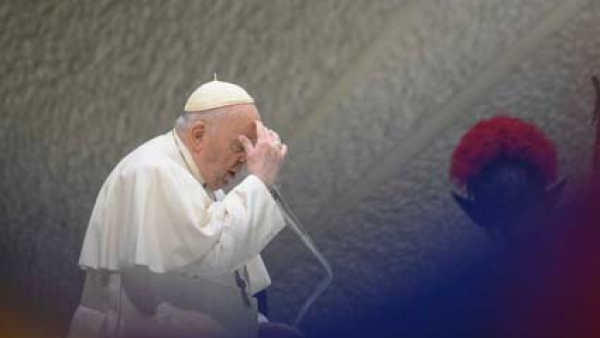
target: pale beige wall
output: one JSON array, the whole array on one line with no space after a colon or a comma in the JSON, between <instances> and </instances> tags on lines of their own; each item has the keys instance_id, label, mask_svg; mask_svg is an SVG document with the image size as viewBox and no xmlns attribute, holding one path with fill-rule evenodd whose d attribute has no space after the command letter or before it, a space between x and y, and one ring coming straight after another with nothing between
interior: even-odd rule
<instances>
[{"instance_id":1,"label":"pale beige wall","mask_svg":"<svg viewBox=\"0 0 600 338\"><path fill-rule=\"evenodd\" d=\"M0 3L0 60L1 134L0 273L6 290L17 290L12 296L36 307L37 314L65 326L78 299L83 275L75 266L94 197L108 172L121 157L143 141L169 128L190 91L218 71L221 79L242 84L257 99L264 118L290 145L290 156L282 177L284 193L335 268L336 282L306 318L309 326L344 317L356 306L395 292L408 292L431 276L444 271L445 262L470 253L464 247L485 245L486 239L455 207L449 197L446 171L449 155L459 136L477 119L503 111L535 121L558 141L563 174L586 173L591 137L588 114L592 99L588 76L600 73L600 5L597 1L519 0L321 1L19 1ZM287 231L268 247L266 258L272 270L271 307L276 319L289 320L319 276L319 270ZM584 183L577 177L571 186Z\"/></svg>"}]
</instances>

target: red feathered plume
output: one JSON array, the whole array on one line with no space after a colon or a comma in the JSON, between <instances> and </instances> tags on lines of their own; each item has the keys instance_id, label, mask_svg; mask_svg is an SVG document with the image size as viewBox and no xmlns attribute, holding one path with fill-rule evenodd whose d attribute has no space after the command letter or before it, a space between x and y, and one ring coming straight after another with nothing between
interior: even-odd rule
<instances>
[{"instance_id":1,"label":"red feathered plume","mask_svg":"<svg viewBox=\"0 0 600 338\"><path fill-rule=\"evenodd\" d=\"M555 180L557 172L557 156L555 146L545 135L541 130L534 125L517 118L506 116L498 116L478 122L462 137L459 144L453 153L450 170L450 178L463 187L469 180L478 175L485 166L500 157L528 162L542 173L547 185Z\"/></svg>"}]
</instances>

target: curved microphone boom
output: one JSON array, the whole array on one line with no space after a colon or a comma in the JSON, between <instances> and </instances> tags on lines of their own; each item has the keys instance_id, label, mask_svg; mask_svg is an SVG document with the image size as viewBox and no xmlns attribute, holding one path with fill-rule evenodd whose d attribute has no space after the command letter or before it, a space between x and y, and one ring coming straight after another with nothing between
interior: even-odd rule
<instances>
[{"instance_id":1,"label":"curved microphone boom","mask_svg":"<svg viewBox=\"0 0 600 338\"><path fill-rule=\"evenodd\" d=\"M333 279L333 273L330 265L314 244L311 238L301 225L300 221L295 216L287 204L286 204L278 187L273 186L270 191L277 202L282 212L287 223L297 236L301 239L303 243L316 258L325 270L325 275L322 281L317 286L311 295L307 299L302 306L293 323L293 327L298 327L304 316L315 301L331 283Z\"/></svg>"}]
</instances>

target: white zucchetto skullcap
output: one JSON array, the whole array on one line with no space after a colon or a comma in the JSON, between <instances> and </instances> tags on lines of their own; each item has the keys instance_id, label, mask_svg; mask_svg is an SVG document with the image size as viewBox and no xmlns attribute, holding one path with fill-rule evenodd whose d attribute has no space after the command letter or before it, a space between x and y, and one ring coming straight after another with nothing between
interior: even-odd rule
<instances>
[{"instance_id":1,"label":"white zucchetto skullcap","mask_svg":"<svg viewBox=\"0 0 600 338\"><path fill-rule=\"evenodd\" d=\"M196 112L233 105L247 103L254 103L254 99L240 86L230 83L217 80L215 74L215 80L206 83L197 88L190 96L188 99L184 109L185 112Z\"/></svg>"}]
</instances>

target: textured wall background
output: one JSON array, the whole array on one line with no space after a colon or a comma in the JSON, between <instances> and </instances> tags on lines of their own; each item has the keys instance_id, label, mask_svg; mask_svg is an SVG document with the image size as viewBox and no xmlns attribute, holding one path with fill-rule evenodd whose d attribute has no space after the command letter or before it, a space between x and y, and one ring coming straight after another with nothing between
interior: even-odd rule
<instances>
[{"instance_id":1,"label":"textured wall background","mask_svg":"<svg viewBox=\"0 0 600 338\"><path fill-rule=\"evenodd\" d=\"M170 128L188 94L217 71L221 79L242 84L257 98L263 117L290 144L290 155L282 179L284 193L334 267L336 281L305 319L308 332L350 317L355 307L376 307L382 298L408 294L442 274L462 258L474 255L489 242L456 208L450 198L446 174L449 156L460 135L478 119L503 111L535 121L558 142L562 175L570 175L569 190L585 184L592 135L589 123L592 92L588 76L600 73L600 5L599 1L518 0L399 1L169 1L62 1L6 1L0 4L0 42L4 49L0 56L1 137L0 272L5 298L33 310L31 317L56 324L57 333L63 333L80 296L83 275L75 266L95 196L107 174L121 157L143 141ZM270 299L274 319L289 322L318 279L321 272L291 234L286 231L267 248L266 258L274 279Z\"/></svg>"}]
</instances>

